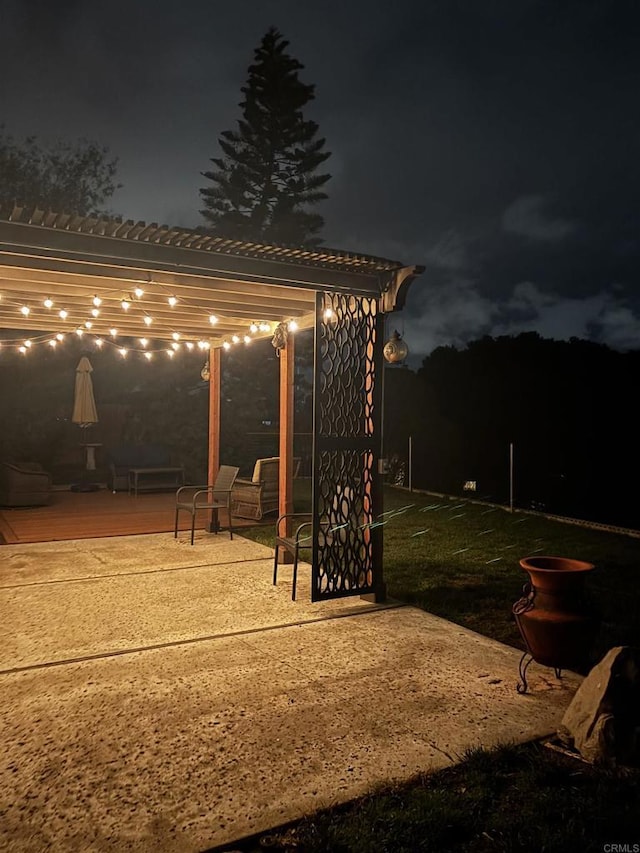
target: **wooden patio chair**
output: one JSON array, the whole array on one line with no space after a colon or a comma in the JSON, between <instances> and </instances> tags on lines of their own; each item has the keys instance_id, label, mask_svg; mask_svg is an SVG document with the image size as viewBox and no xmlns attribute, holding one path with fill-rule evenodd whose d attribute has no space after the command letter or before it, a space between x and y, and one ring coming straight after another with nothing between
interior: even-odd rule
<instances>
[{"instance_id":1,"label":"wooden patio chair","mask_svg":"<svg viewBox=\"0 0 640 853\"><path fill-rule=\"evenodd\" d=\"M228 514L230 539L233 538L231 507L231 492L239 470L238 467L222 465L219 470L214 485L188 485L180 487L176 493L174 538L177 538L178 530L178 518L180 509L189 512L191 516L191 545L194 545L194 536L196 513L200 510L216 510L215 533L219 530L218 510L226 509Z\"/></svg>"}]
</instances>

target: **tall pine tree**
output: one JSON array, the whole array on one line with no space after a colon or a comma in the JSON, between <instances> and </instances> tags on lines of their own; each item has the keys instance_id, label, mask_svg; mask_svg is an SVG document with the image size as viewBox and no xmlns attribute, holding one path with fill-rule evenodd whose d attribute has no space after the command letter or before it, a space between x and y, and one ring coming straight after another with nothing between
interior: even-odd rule
<instances>
[{"instance_id":1,"label":"tall pine tree","mask_svg":"<svg viewBox=\"0 0 640 853\"><path fill-rule=\"evenodd\" d=\"M245 99L239 104L243 113L236 131L224 130L218 141L224 156L210 159L216 169L201 173L214 184L199 190L205 206L201 213L219 235L259 242L314 246L321 242L318 235L324 224L323 217L306 209L328 197L321 189L332 176L316 173L320 165L328 159L330 152L323 151L326 139L317 137L318 124L303 117L303 109L314 97L314 86L301 83L297 73L305 67L285 51L289 44L275 28L269 28L255 52L255 62L249 67L247 84L241 89Z\"/></svg>"}]
</instances>

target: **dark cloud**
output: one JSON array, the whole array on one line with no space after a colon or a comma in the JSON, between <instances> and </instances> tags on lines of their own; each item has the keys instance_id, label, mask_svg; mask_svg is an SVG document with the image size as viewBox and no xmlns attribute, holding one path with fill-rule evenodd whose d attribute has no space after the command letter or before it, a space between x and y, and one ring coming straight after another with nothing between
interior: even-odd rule
<instances>
[{"instance_id":1,"label":"dark cloud","mask_svg":"<svg viewBox=\"0 0 640 853\"><path fill-rule=\"evenodd\" d=\"M411 290L403 321L413 354L426 354L437 344L459 344L482 334L509 334L532 328L553 337L585 336L622 348L639 346L640 298L638 291L640 170L637 165L640 135L636 93L640 90L640 8L634 0L490 0L478 4L462 0L399 0L392 4L327 1L313 6L294 0L244 0L224 5L204 0L169 3L164 0L115 0L108 4L6 0L2 6L0 98L0 120L15 134L37 133L46 139L88 137L108 145L120 158L120 179L125 186L113 200L113 210L129 218L191 226L200 225L198 192L221 131L236 125L241 87L255 47L268 26L276 26L290 42L290 51L304 64L303 79L316 85L316 99L309 107L331 149L329 199L323 208L327 244L424 264L427 269Z\"/></svg>"}]
</instances>

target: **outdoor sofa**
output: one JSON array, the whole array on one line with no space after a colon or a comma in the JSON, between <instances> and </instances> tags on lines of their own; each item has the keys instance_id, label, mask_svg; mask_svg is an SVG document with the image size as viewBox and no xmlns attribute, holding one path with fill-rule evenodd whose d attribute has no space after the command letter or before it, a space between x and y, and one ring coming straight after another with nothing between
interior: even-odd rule
<instances>
[{"instance_id":1,"label":"outdoor sofa","mask_svg":"<svg viewBox=\"0 0 640 853\"><path fill-rule=\"evenodd\" d=\"M50 504L52 490L52 476L37 462L2 462L0 466L0 505L10 507L39 506Z\"/></svg>"},{"instance_id":2,"label":"outdoor sofa","mask_svg":"<svg viewBox=\"0 0 640 853\"><path fill-rule=\"evenodd\" d=\"M108 453L108 487L112 492L123 491L129 491L131 486L131 471L137 471L141 473L146 472L146 476L138 482L136 477L136 488L157 489L174 489L183 484L184 478L183 466L175 465L169 449L163 445L148 443L142 444L127 444L111 448Z\"/></svg>"}]
</instances>

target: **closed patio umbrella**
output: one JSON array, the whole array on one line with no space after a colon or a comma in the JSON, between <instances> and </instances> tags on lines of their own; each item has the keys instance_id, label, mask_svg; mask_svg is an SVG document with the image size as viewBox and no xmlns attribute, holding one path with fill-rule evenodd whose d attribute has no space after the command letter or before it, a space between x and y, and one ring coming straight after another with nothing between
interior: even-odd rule
<instances>
[{"instance_id":1,"label":"closed patio umbrella","mask_svg":"<svg viewBox=\"0 0 640 853\"><path fill-rule=\"evenodd\" d=\"M91 373L93 369L89 360L85 355L80 360L76 368L75 392L72 418L72 422L77 424L81 427L87 427L98 422L98 417L95 403Z\"/></svg>"},{"instance_id":2,"label":"closed patio umbrella","mask_svg":"<svg viewBox=\"0 0 640 853\"><path fill-rule=\"evenodd\" d=\"M72 422L85 429L98 422L98 417L95 403L91 373L93 369L88 358L83 355L76 368L76 376ZM86 470L91 471L96 470L95 449L101 445L85 439L83 446L86 452ZM93 490L99 487L94 484L84 483L78 486L72 486L72 490Z\"/></svg>"}]
</instances>

